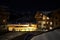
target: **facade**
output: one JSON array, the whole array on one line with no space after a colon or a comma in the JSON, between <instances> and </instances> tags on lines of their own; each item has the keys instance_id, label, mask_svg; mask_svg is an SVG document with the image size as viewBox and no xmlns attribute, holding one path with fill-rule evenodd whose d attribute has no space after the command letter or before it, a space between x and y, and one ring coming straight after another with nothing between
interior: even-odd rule
<instances>
[{"instance_id":1,"label":"facade","mask_svg":"<svg viewBox=\"0 0 60 40\"><path fill-rule=\"evenodd\" d=\"M48 29L52 29L52 22L48 16L39 11L37 11L35 17L37 22L38 28L38 30L45 29L50 30Z\"/></svg>"},{"instance_id":2,"label":"facade","mask_svg":"<svg viewBox=\"0 0 60 40\"><path fill-rule=\"evenodd\" d=\"M53 22L53 27L55 28L60 26L60 9L58 9L53 11L49 14L50 16L50 20L54 21Z\"/></svg>"}]
</instances>

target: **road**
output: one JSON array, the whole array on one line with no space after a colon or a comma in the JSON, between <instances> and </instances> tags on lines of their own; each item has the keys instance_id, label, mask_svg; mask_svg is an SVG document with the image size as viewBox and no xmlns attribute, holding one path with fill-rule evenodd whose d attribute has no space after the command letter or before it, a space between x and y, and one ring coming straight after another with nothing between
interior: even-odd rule
<instances>
[{"instance_id":1,"label":"road","mask_svg":"<svg viewBox=\"0 0 60 40\"><path fill-rule=\"evenodd\" d=\"M27 32L10 32L5 34L1 36L0 35L0 40L10 40L18 36L20 36L26 33Z\"/></svg>"},{"instance_id":2,"label":"road","mask_svg":"<svg viewBox=\"0 0 60 40\"><path fill-rule=\"evenodd\" d=\"M11 32L4 35L0 36L0 40L60 40L60 29L56 29L56 30L48 32L42 34L38 32ZM38 35L36 34L39 33Z\"/></svg>"},{"instance_id":3,"label":"road","mask_svg":"<svg viewBox=\"0 0 60 40\"><path fill-rule=\"evenodd\" d=\"M5 34L0 36L0 40L28 40L32 38L34 36L41 33L42 32L9 32Z\"/></svg>"},{"instance_id":4,"label":"road","mask_svg":"<svg viewBox=\"0 0 60 40\"><path fill-rule=\"evenodd\" d=\"M22 35L12 39L13 40L30 40L32 37L42 33L43 32L39 32L33 31L35 32L28 32Z\"/></svg>"},{"instance_id":5,"label":"road","mask_svg":"<svg viewBox=\"0 0 60 40\"><path fill-rule=\"evenodd\" d=\"M27 33L25 34L24 34L13 39L11 40L27 40L31 39L31 37L35 35L28 33Z\"/></svg>"},{"instance_id":6,"label":"road","mask_svg":"<svg viewBox=\"0 0 60 40\"><path fill-rule=\"evenodd\" d=\"M56 29L56 30L45 33L44 33L40 35L35 36L30 40L60 40L60 29Z\"/></svg>"}]
</instances>

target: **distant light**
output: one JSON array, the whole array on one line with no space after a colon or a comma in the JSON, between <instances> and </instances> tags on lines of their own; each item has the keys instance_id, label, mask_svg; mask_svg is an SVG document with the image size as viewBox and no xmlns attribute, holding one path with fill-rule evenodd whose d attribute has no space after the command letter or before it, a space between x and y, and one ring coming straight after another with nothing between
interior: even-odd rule
<instances>
[{"instance_id":1,"label":"distant light","mask_svg":"<svg viewBox=\"0 0 60 40\"><path fill-rule=\"evenodd\" d=\"M5 18L3 21L4 22L6 22Z\"/></svg>"},{"instance_id":2,"label":"distant light","mask_svg":"<svg viewBox=\"0 0 60 40\"><path fill-rule=\"evenodd\" d=\"M20 31L27 31L24 29L22 30Z\"/></svg>"},{"instance_id":3,"label":"distant light","mask_svg":"<svg viewBox=\"0 0 60 40\"><path fill-rule=\"evenodd\" d=\"M44 16L43 14L43 20L47 19L46 18L45 14Z\"/></svg>"},{"instance_id":4,"label":"distant light","mask_svg":"<svg viewBox=\"0 0 60 40\"><path fill-rule=\"evenodd\" d=\"M6 25L8 26L8 30L11 31L13 31L14 28L14 31L35 31L37 29L37 25L33 24L32 23L30 27L29 24L12 24L10 25ZM19 27L16 27L17 26ZM22 27L21 28L21 26L22 26Z\"/></svg>"},{"instance_id":5,"label":"distant light","mask_svg":"<svg viewBox=\"0 0 60 40\"><path fill-rule=\"evenodd\" d=\"M15 29L15 31L20 31L17 29Z\"/></svg>"},{"instance_id":6,"label":"distant light","mask_svg":"<svg viewBox=\"0 0 60 40\"><path fill-rule=\"evenodd\" d=\"M46 18L49 19L49 17Z\"/></svg>"},{"instance_id":7,"label":"distant light","mask_svg":"<svg viewBox=\"0 0 60 40\"><path fill-rule=\"evenodd\" d=\"M21 25L24 26L30 26L28 25Z\"/></svg>"},{"instance_id":8,"label":"distant light","mask_svg":"<svg viewBox=\"0 0 60 40\"><path fill-rule=\"evenodd\" d=\"M45 24L47 22L44 21L41 23Z\"/></svg>"},{"instance_id":9,"label":"distant light","mask_svg":"<svg viewBox=\"0 0 60 40\"><path fill-rule=\"evenodd\" d=\"M47 28L46 31L48 31Z\"/></svg>"},{"instance_id":10,"label":"distant light","mask_svg":"<svg viewBox=\"0 0 60 40\"><path fill-rule=\"evenodd\" d=\"M52 29L52 27L48 28L51 29Z\"/></svg>"},{"instance_id":11,"label":"distant light","mask_svg":"<svg viewBox=\"0 0 60 40\"><path fill-rule=\"evenodd\" d=\"M50 22L50 25L52 25L52 22Z\"/></svg>"},{"instance_id":12,"label":"distant light","mask_svg":"<svg viewBox=\"0 0 60 40\"><path fill-rule=\"evenodd\" d=\"M11 31L14 29L11 27L9 27L8 30Z\"/></svg>"}]
</instances>

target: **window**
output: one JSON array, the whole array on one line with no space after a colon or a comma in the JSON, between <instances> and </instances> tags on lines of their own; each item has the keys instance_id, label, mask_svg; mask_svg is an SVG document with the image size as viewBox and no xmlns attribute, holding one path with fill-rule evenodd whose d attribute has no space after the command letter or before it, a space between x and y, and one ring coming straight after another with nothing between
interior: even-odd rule
<instances>
[{"instance_id":1,"label":"window","mask_svg":"<svg viewBox=\"0 0 60 40\"><path fill-rule=\"evenodd\" d=\"M47 22L44 21L41 23L45 24Z\"/></svg>"},{"instance_id":2,"label":"window","mask_svg":"<svg viewBox=\"0 0 60 40\"><path fill-rule=\"evenodd\" d=\"M49 19L49 17L46 18Z\"/></svg>"},{"instance_id":3,"label":"window","mask_svg":"<svg viewBox=\"0 0 60 40\"><path fill-rule=\"evenodd\" d=\"M52 25L52 22L50 22L50 25Z\"/></svg>"},{"instance_id":4,"label":"window","mask_svg":"<svg viewBox=\"0 0 60 40\"><path fill-rule=\"evenodd\" d=\"M49 29L52 29L52 27L49 27Z\"/></svg>"},{"instance_id":5,"label":"window","mask_svg":"<svg viewBox=\"0 0 60 40\"><path fill-rule=\"evenodd\" d=\"M46 18L45 14L44 16L43 14L43 20L47 19Z\"/></svg>"}]
</instances>

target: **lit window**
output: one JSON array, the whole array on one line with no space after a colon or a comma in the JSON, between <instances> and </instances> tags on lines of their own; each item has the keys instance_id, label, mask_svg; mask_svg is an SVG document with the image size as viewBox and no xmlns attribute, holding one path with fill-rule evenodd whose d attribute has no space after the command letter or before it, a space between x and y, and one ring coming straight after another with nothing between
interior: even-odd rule
<instances>
[{"instance_id":1,"label":"lit window","mask_svg":"<svg viewBox=\"0 0 60 40\"><path fill-rule=\"evenodd\" d=\"M45 20L45 17L43 17L43 20Z\"/></svg>"},{"instance_id":2,"label":"lit window","mask_svg":"<svg viewBox=\"0 0 60 40\"><path fill-rule=\"evenodd\" d=\"M52 27L48 28L51 29L52 29Z\"/></svg>"},{"instance_id":3,"label":"lit window","mask_svg":"<svg viewBox=\"0 0 60 40\"><path fill-rule=\"evenodd\" d=\"M50 25L52 25L52 22L50 22Z\"/></svg>"},{"instance_id":4,"label":"lit window","mask_svg":"<svg viewBox=\"0 0 60 40\"><path fill-rule=\"evenodd\" d=\"M46 18L45 14L44 16L43 14L43 20L47 19Z\"/></svg>"},{"instance_id":5,"label":"lit window","mask_svg":"<svg viewBox=\"0 0 60 40\"><path fill-rule=\"evenodd\" d=\"M49 17L46 18L49 19Z\"/></svg>"},{"instance_id":6,"label":"lit window","mask_svg":"<svg viewBox=\"0 0 60 40\"><path fill-rule=\"evenodd\" d=\"M44 24L45 24L45 21L41 22Z\"/></svg>"}]
</instances>

